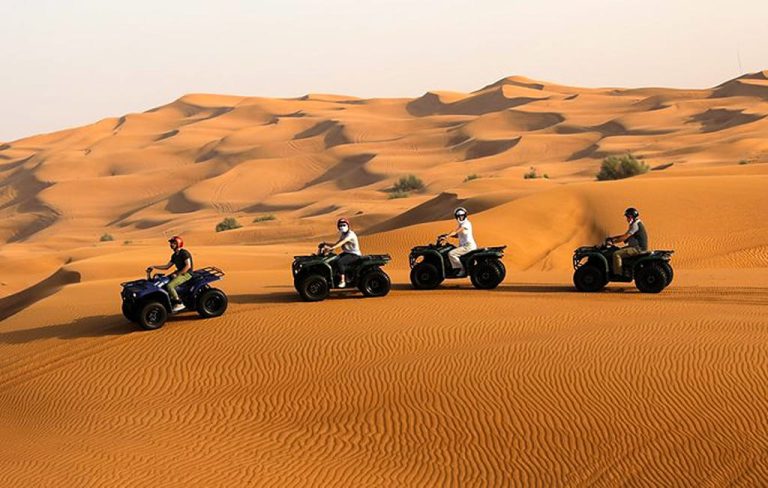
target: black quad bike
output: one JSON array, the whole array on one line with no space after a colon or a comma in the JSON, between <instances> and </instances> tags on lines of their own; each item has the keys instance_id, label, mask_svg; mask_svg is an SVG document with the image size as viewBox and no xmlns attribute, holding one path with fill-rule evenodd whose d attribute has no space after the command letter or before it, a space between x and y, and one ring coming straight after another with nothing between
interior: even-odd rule
<instances>
[{"instance_id":1,"label":"black quad bike","mask_svg":"<svg viewBox=\"0 0 768 488\"><path fill-rule=\"evenodd\" d=\"M159 273L153 276L151 270L146 272L148 278L122 283L122 313L128 320L138 323L143 329L152 330L161 328L165 323L169 315L173 314L173 307L166 287L171 278ZM192 279L176 287L179 296L186 308L178 313L189 311L196 311L202 318L211 318L223 315L228 305L228 297L224 292L216 288L211 287L210 283L221 280L224 274L220 269L213 267L206 267L192 272Z\"/></svg>"},{"instance_id":2,"label":"black quad bike","mask_svg":"<svg viewBox=\"0 0 768 488\"><path fill-rule=\"evenodd\" d=\"M310 302L322 301L328 297L332 289L337 288L341 277L337 265L338 255L332 252L324 252L325 243L321 243L316 254L305 256L295 256L292 267L295 288L303 300ZM388 294L391 288L391 282L389 277L381 268L391 260L390 256L386 254L360 256L358 261L348 266L347 273L346 289L358 288L365 297L382 297Z\"/></svg>"},{"instance_id":3,"label":"black quad bike","mask_svg":"<svg viewBox=\"0 0 768 488\"><path fill-rule=\"evenodd\" d=\"M645 293L658 293L671 284L674 277L674 272L670 262L674 250L664 250L646 251L634 256L622 258L623 275L615 274L613 268L613 253L619 250L610 240L606 240L602 245L580 247L574 251L573 262L575 271L573 278L575 287L581 292L596 292L601 290L610 282L634 282L639 291Z\"/></svg>"},{"instance_id":4,"label":"black quad bike","mask_svg":"<svg viewBox=\"0 0 768 488\"><path fill-rule=\"evenodd\" d=\"M460 257L467 274L462 274L451 266L448 253L456 247L449 243L446 235L440 235L434 244L413 247L410 253L409 260L411 269L410 278L412 284L415 289L435 289L446 279L462 278L469 276L474 287L480 289L494 289L503 281L506 275L506 268L501 260L506 246L484 247L472 251Z\"/></svg>"}]
</instances>

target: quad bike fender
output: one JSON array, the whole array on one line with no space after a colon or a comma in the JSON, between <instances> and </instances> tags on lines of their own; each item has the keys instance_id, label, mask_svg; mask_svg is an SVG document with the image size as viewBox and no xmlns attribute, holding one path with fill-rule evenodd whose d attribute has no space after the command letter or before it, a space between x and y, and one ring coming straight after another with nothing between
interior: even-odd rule
<instances>
[{"instance_id":1,"label":"quad bike fender","mask_svg":"<svg viewBox=\"0 0 768 488\"><path fill-rule=\"evenodd\" d=\"M139 301L143 302L156 301L160 303L169 311L172 309L170 298L167 292L163 291L156 291L142 296L137 299L137 304Z\"/></svg>"},{"instance_id":2,"label":"quad bike fender","mask_svg":"<svg viewBox=\"0 0 768 488\"><path fill-rule=\"evenodd\" d=\"M603 270L606 274L610 273L610 265L606 257L599 253L586 253L574 259L574 267L576 270L579 266L579 262L586 258L586 262L599 268Z\"/></svg>"},{"instance_id":3,"label":"quad bike fender","mask_svg":"<svg viewBox=\"0 0 768 488\"><path fill-rule=\"evenodd\" d=\"M649 255L645 256L639 258L634 264L633 269L633 274L637 272L640 269L649 264L656 262L664 262L670 260L660 256Z\"/></svg>"},{"instance_id":4,"label":"quad bike fender","mask_svg":"<svg viewBox=\"0 0 768 488\"><path fill-rule=\"evenodd\" d=\"M304 268L302 268L296 276L296 279L313 274L318 274L322 276L327 279L329 283L333 283L333 270L331 266L328 262L323 262Z\"/></svg>"},{"instance_id":5,"label":"quad bike fender","mask_svg":"<svg viewBox=\"0 0 768 488\"><path fill-rule=\"evenodd\" d=\"M446 276L445 262L442 254L435 250L428 250L421 252L415 256L412 256L410 260L412 269L415 266L416 260L419 256L423 257L422 262L426 262L431 264L435 266L442 275L442 276Z\"/></svg>"}]
</instances>

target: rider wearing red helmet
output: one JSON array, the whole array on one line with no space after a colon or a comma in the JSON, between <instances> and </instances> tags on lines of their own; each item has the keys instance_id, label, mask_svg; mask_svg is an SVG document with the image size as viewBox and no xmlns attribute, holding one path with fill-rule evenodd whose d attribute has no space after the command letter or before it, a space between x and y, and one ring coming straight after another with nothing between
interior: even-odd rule
<instances>
[{"instance_id":1,"label":"rider wearing red helmet","mask_svg":"<svg viewBox=\"0 0 768 488\"><path fill-rule=\"evenodd\" d=\"M167 270L174 266L176 267L176 271L170 274L171 281L167 284L167 289L172 302L174 312L183 310L184 306L179 297L176 288L180 285L192 278L191 273L193 269L193 263L191 253L185 249L183 239L179 236L173 236L168 240L169 245L173 252L168 263L164 265L152 265L147 268L148 273L154 269L163 270Z\"/></svg>"},{"instance_id":2,"label":"rider wearing red helmet","mask_svg":"<svg viewBox=\"0 0 768 488\"><path fill-rule=\"evenodd\" d=\"M337 220L337 227L340 233L339 239L333 244L324 246L325 250L330 251L341 247L342 251L337 261L337 265L341 276L339 285L340 289L346 287L346 271L348 267L356 262L362 255L360 250L358 238L355 232L351 230L350 221L344 217Z\"/></svg>"}]
</instances>

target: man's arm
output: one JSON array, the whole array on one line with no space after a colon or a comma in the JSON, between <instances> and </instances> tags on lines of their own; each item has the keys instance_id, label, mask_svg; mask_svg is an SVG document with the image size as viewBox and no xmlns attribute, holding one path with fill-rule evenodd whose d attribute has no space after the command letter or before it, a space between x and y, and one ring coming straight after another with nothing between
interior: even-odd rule
<instances>
[{"instance_id":1,"label":"man's arm","mask_svg":"<svg viewBox=\"0 0 768 488\"><path fill-rule=\"evenodd\" d=\"M351 240L351 236L347 236L346 238L339 239L336 243L330 246L328 246L330 250L333 250L338 248L342 246Z\"/></svg>"},{"instance_id":2,"label":"man's arm","mask_svg":"<svg viewBox=\"0 0 768 488\"><path fill-rule=\"evenodd\" d=\"M458 237L459 233L461 233L462 229L462 227L460 224L455 230L448 234L447 233L447 237L451 237L453 238Z\"/></svg>"},{"instance_id":3,"label":"man's arm","mask_svg":"<svg viewBox=\"0 0 768 488\"><path fill-rule=\"evenodd\" d=\"M152 265L148 267L148 270L154 269L161 270L166 270L171 268L173 264L170 260L167 264L163 265Z\"/></svg>"},{"instance_id":4,"label":"man's arm","mask_svg":"<svg viewBox=\"0 0 768 488\"><path fill-rule=\"evenodd\" d=\"M631 224L628 230L623 234L609 238L611 241L623 243L638 231L639 227L636 222Z\"/></svg>"}]
</instances>

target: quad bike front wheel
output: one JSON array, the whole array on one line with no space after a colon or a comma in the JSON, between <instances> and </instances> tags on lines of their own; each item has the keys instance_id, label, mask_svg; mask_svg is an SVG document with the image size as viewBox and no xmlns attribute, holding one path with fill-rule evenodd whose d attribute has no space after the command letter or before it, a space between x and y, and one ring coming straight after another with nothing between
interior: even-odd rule
<instances>
[{"instance_id":1,"label":"quad bike front wheel","mask_svg":"<svg viewBox=\"0 0 768 488\"><path fill-rule=\"evenodd\" d=\"M437 288L443 280L442 273L431 263L422 262L415 265L412 269L410 275L411 282L414 288L424 290Z\"/></svg>"},{"instance_id":2,"label":"quad bike front wheel","mask_svg":"<svg viewBox=\"0 0 768 488\"><path fill-rule=\"evenodd\" d=\"M591 293L599 291L603 289L607 285L608 281L604 270L596 266L589 264L584 264L574 272L573 280L574 284L578 291Z\"/></svg>"},{"instance_id":3,"label":"quad bike front wheel","mask_svg":"<svg viewBox=\"0 0 768 488\"><path fill-rule=\"evenodd\" d=\"M476 289L494 289L500 284L503 279L501 268L497 266L495 262L482 262L475 266L470 275L471 282Z\"/></svg>"},{"instance_id":4,"label":"quad bike front wheel","mask_svg":"<svg viewBox=\"0 0 768 488\"><path fill-rule=\"evenodd\" d=\"M144 304L141 308L138 314L137 319L138 324L145 330L156 330L162 327L165 323L167 319L168 313L164 305L156 301L151 301Z\"/></svg>"},{"instance_id":5,"label":"quad bike front wheel","mask_svg":"<svg viewBox=\"0 0 768 488\"><path fill-rule=\"evenodd\" d=\"M228 296L222 291L215 288L210 288L201 293L197 300L196 309L199 315L203 318L211 318L218 317L224 314L228 306Z\"/></svg>"},{"instance_id":6,"label":"quad bike front wheel","mask_svg":"<svg viewBox=\"0 0 768 488\"><path fill-rule=\"evenodd\" d=\"M362 277L359 288L365 297L382 297L388 294L391 288L391 282L389 276L381 270L377 269L368 272Z\"/></svg>"},{"instance_id":7,"label":"quad bike front wheel","mask_svg":"<svg viewBox=\"0 0 768 488\"><path fill-rule=\"evenodd\" d=\"M646 265L635 272L635 284L638 290L643 293L659 293L668 285L668 278L662 266L656 263Z\"/></svg>"},{"instance_id":8,"label":"quad bike front wheel","mask_svg":"<svg viewBox=\"0 0 768 488\"><path fill-rule=\"evenodd\" d=\"M303 300L309 302L315 302L324 300L329 296L330 290L329 284L326 278L317 274L313 274L297 280L297 288L300 295Z\"/></svg>"}]
</instances>

